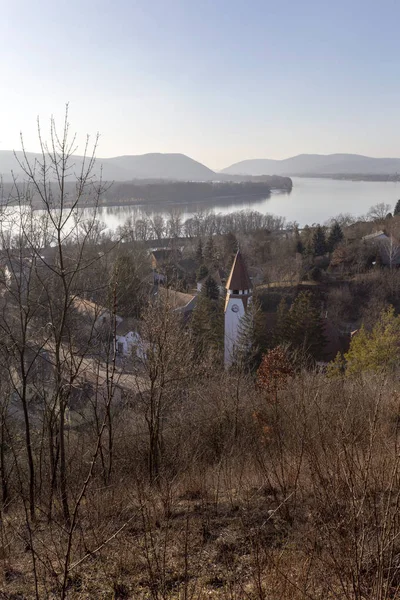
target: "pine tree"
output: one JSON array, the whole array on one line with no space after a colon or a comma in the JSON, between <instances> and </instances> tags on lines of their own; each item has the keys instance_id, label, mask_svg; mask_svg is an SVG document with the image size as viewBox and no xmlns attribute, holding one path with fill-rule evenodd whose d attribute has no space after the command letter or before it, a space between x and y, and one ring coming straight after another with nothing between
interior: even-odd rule
<instances>
[{"instance_id":1,"label":"pine tree","mask_svg":"<svg viewBox=\"0 0 400 600\"><path fill-rule=\"evenodd\" d=\"M116 300L116 307L117 311L121 316L128 317L138 317L142 308L145 297L142 283L143 275L143 268L140 261L141 254L134 256L127 254L120 254L117 258L113 266L113 270L110 283L110 291L111 295L109 301L112 305ZM115 289L115 299L111 292ZM145 258L143 258L143 264L145 264Z\"/></svg>"},{"instance_id":2,"label":"pine tree","mask_svg":"<svg viewBox=\"0 0 400 600\"><path fill-rule=\"evenodd\" d=\"M320 256L326 253L327 249L326 237L324 228L318 225L315 230L313 235L312 242L312 248L314 256Z\"/></svg>"},{"instance_id":3,"label":"pine tree","mask_svg":"<svg viewBox=\"0 0 400 600\"><path fill-rule=\"evenodd\" d=\"M278 312L277 325L274 337L275 343L282 344L289 344L294 349L298 349L315 358L319 357L326 343L322 318L310 292L301 292L294 301L290 310L285 309L284 304L280 305Z\"/></svg>"},{"instance_id":4,"label":"pine tree","mask_svg":"<svg viewBox=\"0 0 400 600\"><path fill-rule=\"evenodd\" d=\"M304 251L304 246L302 241L300 237L299 236L296 242L295 247L296 252L302 254Z\"/></svg>"},{"instance_id":5,"label":"pine tree","mask_svg":"<svg viewBox=\"0 0 400 600\"><path fill-rule=\"evenodd\" d=\"M214 241L212 236L209 236L206 243L204 250L204 257L205 263L209 265L213 265L215 262L215 252Z\"/></svg>"},{"instance_id":6,"label":"pine tree","mask_svg":"<svg viewBox=\"0 0 400 600\"><path fill-rule=\"evenodd\" d=\"M202 295L210 299L211 300L218 300L219 296L219 289L217 284L210 274L208 276L202 285L201 292Z\"/></svg>"},{"instance_id":7,"label":"pine tree","mask_svg":"<svg viewBox=\"0 0 400 600\"><path fill-rule=\"evenodd\" d=\"M343 232L339 224L340 223L335 222L332 227L329 233L327 244L328 246L328 251L333 252L343 239Z\"/></svg>"},{"instance_id":8,"label":"pine tree","mask_svg":"<svg viewBox=\"0 0 400 600\"><path fill-rule=\"evenodd\" d=\"M201 265L203 262L203 249L202 242L201 238L199 238L198 243L196 250L195 257L196 255L196 261Z\"/></svg>"},{"instance_id":9,"label":"pine tree","mask_svg":"<svg viewBox=\"0 0 400 600\"><path fill-rule=\"evenodd\" d=\"M238 241L235 235L231 231L225 235L223 240L224 248L224 253L225 263L227 267L231 267L234 257L238 249Z\"/></svg>"},{"instance_id":10,"label":"pine tree","mask_svg":"<svg viewBox=\"0 0 400 600\"><path fill-rule=\"evenodd\" d=\"M218 359L222 361L223 353L224 315L222 299L212 300L202 293L197 296L197 304L193 312L190 325L195 342L195 351L197 356L202 356L210 353Z\"/></svg>"},{"instance_id":11,"label":"pine tree","mask_svg":"<svg viewBox=\"0 0 400 600\"><path fill-rule=\"evenodd\" d=\"M282 298L278 306L276 316L276 324L273 333L273 342L275 346L285 342L287 338L287 326L288 306L284 298Z\"/></svg>"},{"instance_id":12,"label":"pine tree","mask_svg":"<svg viewBox=\"0 0 400 600\"><path fill-rule=\"evenodd\" d=\"M399 216L400 214L400 199L399 199L396 204L395 206L394 213L393 211L394 216Z\"/></svg>"},{"instance_id":13,"label":"pine tree","mask_svg":"<svg viewBox=\"0 0 400 600\"><path fill-rule=\"evenodd\" d=\"M206 278L209 272L207 266L203 264L201 264L197 272L196 277L197 281L201 281L205 278Z\"/></svg>"},{"instance_id":14,"label":"pine tree","mask_svg":"<svg viewBox=\"0 0 400 600\"><path fill-rule=\"evenodd\" d=\"M244 368L251 371L258 368L262 357L262 353L266 350L266 346L264 338L265 329L263 321L263 314L258 298L254 296L244 315L241 319L239 325L238 337L235 352L235 362Z\"/></svg>"},{"instance_id":15,"label":"pine tree","mask_svg":"<svg viewBox=\"0 0 400 600\"><path fill-rule=\"evenodd\" d=\"M313 255L313 234L311 229L307 224L303 229L301 233L300 239L301 245L299 243L298 248L301 248L301 251L304 256Z\"/></svg>"}]
</instances>

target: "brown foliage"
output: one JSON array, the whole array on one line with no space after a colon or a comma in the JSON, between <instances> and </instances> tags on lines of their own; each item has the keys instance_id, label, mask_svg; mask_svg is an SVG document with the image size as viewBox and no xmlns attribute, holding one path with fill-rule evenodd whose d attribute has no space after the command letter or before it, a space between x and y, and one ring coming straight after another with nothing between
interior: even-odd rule
<instances>
[{"instance_id":1,"label":"brown foliage","mask_svg":"<svg viewBox=\"0 0 400 600\"><path fill-rule=\"evenodd\" d=\"M257 377L258 386L268 393L276 393L279 389L283 389L287 384L288 378L292 376L294 371L292 366L283 347L278 346L264 355L260 366L258 370Z\"/></svg>"}]
</instances>

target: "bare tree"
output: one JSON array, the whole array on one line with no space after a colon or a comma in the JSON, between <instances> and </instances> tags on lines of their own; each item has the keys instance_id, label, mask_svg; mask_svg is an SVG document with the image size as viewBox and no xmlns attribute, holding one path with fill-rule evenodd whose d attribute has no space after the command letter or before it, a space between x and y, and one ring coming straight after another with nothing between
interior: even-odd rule
<instances>
[{"instance_id":1,"label":"bare tree","mask_svg":"<svg viewBox=\"0 0 400 600\"><path fill-rule=\"evenodd\" d=\"M138 354L138 373L136 377L138 396L143 407L148 431L148 473L150 482L155 482L159 478L162 465L163 431L173 404L178 401L179 395L188 384L193 381L199 368L194 359L194 348L189 332L184 329L181 317L173 308L173 304L166 300L160 299L149 305L142 315L141 336L140 350Z\"/></svg>"},{"instance_id":2,"label":"bare tree","mask_svg":"<svg viewBox=\"0 0 400 600\"><path fill-rule=\"evenodd\" d=\"M367 214L367 219L378 222L384 220L387 216L391 209L391 205L386 203L382 202L370 207Z\"/></svg>"},{"instance_id":3,"label":"bare tree","mask_svg":"<svg viewBox=\"0 0 400 600\"><path fill-rule=\"evenodd\" d=\"M381 250L383 262L389 266L391 271L398 263L400 258L400 246L396 239L392 235L387 239L383 240L379 242L379 246Z\"/></svg>"}]
</instances>

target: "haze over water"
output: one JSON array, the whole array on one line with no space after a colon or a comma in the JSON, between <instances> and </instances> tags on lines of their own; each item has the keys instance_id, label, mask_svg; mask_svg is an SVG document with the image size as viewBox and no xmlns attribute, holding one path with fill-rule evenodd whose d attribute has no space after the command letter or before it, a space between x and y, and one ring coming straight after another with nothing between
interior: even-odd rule
<instances>
[{"instance_id":1,"label":"haze over water","mask_svg":"<svg viewBox=\"0 0 400 600\"><path fill-rule=\"evenodd\" d=\"M202 203L188 204L153 204L126 206L113 206L100 208L98 212L98 219L104 222L109 228L114 229L125 222L128 217L135 215L139 215L143 212L149 214L160 213L166 215L172 209L177 209L181 211L184 220L199 211L209 211L225 214L235 211L249 209L285 217L287 221L296 221L302 226L315 223L323 223L329 219L341 213L350 213L356 216L365 215L370 206L382 202L390 204L393 210L395 203L400 197L400 183L388 182L372 182L350 181L316 178L299 178L293 177L293 189L290 194L282 193L273 193L270 198L265 199L244 198L233 201L229 200L213 202L208 200Z\"/></svg>"}]
</instances>

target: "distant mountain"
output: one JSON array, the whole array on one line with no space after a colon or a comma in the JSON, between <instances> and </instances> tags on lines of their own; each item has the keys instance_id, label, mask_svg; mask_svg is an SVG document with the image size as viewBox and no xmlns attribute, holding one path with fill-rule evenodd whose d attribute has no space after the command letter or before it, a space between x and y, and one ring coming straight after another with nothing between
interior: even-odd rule
<instances>
[{"instance_id":1,"label":"distant mountain","mask_svg":"<svg viewBox=\"0 0 400 600\"><path fill-rule=\"evenodd\" d=\"M346 175L392 175L400 171L400 158L375 158L354 154L340 154L322 155L302 154L294 157L282 160L263 159L245 160L234 164L222 170L222 174L255 176L266 175L274 175L293 176L300 175L321 176L341 174Z\"/></svg>"},{"instance_id":2,"label":"distant mountain","mask_svg":"<svg viewBox=\"0 0 400 600\"><path fill-rule=\"evenodd\" d=\"M215 172L198 162L183 154L169 154L153 153L151 154L124 156L109 158L97 158L95 166L95 175L99 177L101 169L103 180L127 181L135 179L164 179L190 181L210 181L221 178ZM5 182L11 181L11 170L19 178L23 178L23 172L12 151L0 151L0 174ZM82 165L82 156L73 156L74 171L78 174ZM33 153L26 153L30 163L41 159L41 155ZM18 159L23 163L23 156L21 152L16 152Z\"/></svg>"}]
</instances>

